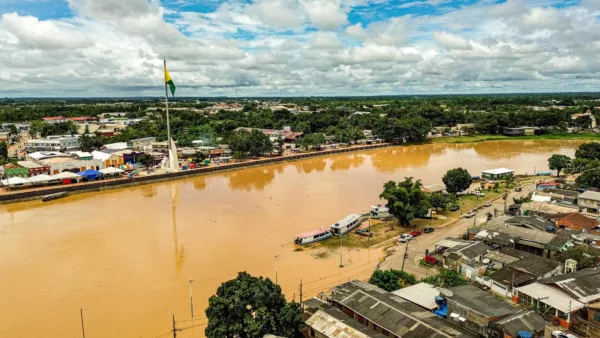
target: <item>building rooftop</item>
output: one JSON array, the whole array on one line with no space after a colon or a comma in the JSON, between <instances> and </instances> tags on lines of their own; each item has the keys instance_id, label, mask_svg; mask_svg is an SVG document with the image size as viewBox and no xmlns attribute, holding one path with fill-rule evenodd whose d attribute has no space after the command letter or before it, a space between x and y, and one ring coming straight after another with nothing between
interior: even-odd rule
<instances>
[{"instance_id":1,"label":"building rooftop","mask_svg":"<svg viewBox=\"0 0 600 338\"><path fill-rule=\"evenodd\" d=\"M495 296L472 285L463 285L450 288L452 295L447 297L449 300L468 308L473 311L479 313L488 318L499 317L507 315L515 312L518 310L507 303L500 300Z\"/></svg>"},{"instance_id":2,"label":"building rooftop","mask_svg":"<svg viewBox=\"0 0 600 338\"><path fill-rule=\"evenodd\" d=\"M476 241L465 244L461 246L456 246L447 250L447 252L455 253L465 257L468 259L472 259L486 254L488 250L492 250L492 248L484 243L482 242Z\"/></svg>"},{"instance_id":3,"label":"building rooftop","mask_svg":"<svg viewBox=\"0 0 600 338\"><path fill-rule=\"evenodd\" d=\"M414 285L402 288L391 293L411 302L424 308L430 310L437 308L437 304L435 302L435 297L439 295L437 288L430 284L426 283L419 283Z\"/></svg>"},{"instance_id":4,"label":"building rooftop","mask_svg":"<svg viewBox=\"0 0 600 338\"><path fill-rule=\"evenodd\" d=\"M542 244L546 244L550 243L555 236L554 234L515 226L508 225L504 225L488 223L482 227L485 230L496 232L500 232L517 237L521 240Z\"/></svg>"},{"instance_id":5,"label":"building rooftop","mask_svg":"<svg viewBox=\"0 0 600 338\"><path fill-rule=\"evenodd\" d=\"M490 279L498 283L508 286L516 286L536 280L536 276L529 273L517 270L506 265L490 275Z\"/></svg>"},{"instance_id":6,"label":"building rooftop","mask_svg":"<svg viewBox=\"0 0 600 338\"><path fill-rule=\"evenodd\" d=\"M585 269L575 272L552 277L541 280L540 283L552 284L560 288L564 292L570 296L584 303L588 303L600 299L600 269Z\"/></svg>"},{"instance_id":7,"label":"building rooftop","mask_svg":"<svg viewBox=\"0 0 600 338\"><path fill-rule=\"evenodd\" d=\"M558 268L561 264L560 262L511 248L503 248L500 252L513 257L518 258L518 260L507 264L514 269L529 273L537 277L542 276Z\"/></svg>"},{"instance_id":8,"label":"building rooftop","mask_svg":"<svg viewBox=\"0 0 600 338\"><path fill-rule=\"evenodd\" d=\"M562 220L570 222L574 224L587 230L591 230L598 227L600 224L597 220L583 215L579 213L574 212L569 214L556 217L552 217L556 220Z\"/></svg>"},{"instance_id":9,"label":"building rooftop","mask_svg":"<svg viewBox=\"0 0 600 338\"><path fill-rule=\"evenodd\" d=\"M500 327L507 333L512 337L518 337L518 331L525 331L537 333L543 332L545 330L546 322L543 318L534 311L523 311L518 313L505 317L494 323L495 325Z\"/></svg>"},{"instance_id":10,"label":"building rooftop","mask_svg":"<svg viewBox=\"0 0 600 338\"><path fill-rule=\"evenodd\" d=\"M514 170L505 168L498 168L496 169L491 169L482 171L482 174L499 175L511 173L514 173Z\"/></svg>"},{"instance_id":11,"label":"building rooftop","mask_svg":"<svg viewBox=\"0 0 600 338\"><path fill-rule=\"evenodd\" d=\"M333 307L329 306L324 306L324 307L315 312L305 323L314 329L327 337L338 338L366 338L370 337L377 338L386 338L388 337L362 324Z\"/></svg>"},{"instance_id":12,"label":"building rooftop","mask_svg":"<svg viewBox=\"0 0 600 338\"><path fill-rule=\"evenodd\" d=\"M508 224L526 227L542 231L546 231L546 227L554 225L549 220L538 217L530 216L517 216L504 221Z\"/></svg>"},{"instance_id":13,"label":"building rooftop","mask_svg":"<svg viewBox=\"0 0 600 338\"><path fill-rule=\"evenodd\" d=\"M41 165L32 161L19 161L16 163L22 167L29 168L29 169L40 168L45 167Z\"/></svg>"},{"instance_id":14,"label":"building rooftop","mask_svg":"<svg viewBox=\"0 0 600 338\"><path fill-rule=\"evenodd\" d=\"M336 286L331 290L334 300L397 336L404 338L437 337L475 337L477 336L447 321L436 316L432 312L372 285L358 281L353 281Z\"/></svg>"},{"instance_id":15,"label":"building rooftop","mask_svg":"<svg viewBox=\"0 0 600 338\"><path fill-rule=\"evenodd\" d=\"M562 292L558 290L538 282L516 288L519 293L525 294L535 299L539 299L543 303L565 313L576 311L584 307L584 304Z\"/></svg>"},{"instance_id":16,"label":"building rooftop","mask_svg":"<svg viewBox=\"0 0 600 338\"><path fill-rule=\"evenodd\" d=\"M529 211L542 212L550 214L565 213L579 212L579 207L575 206L560 205L546 202L539 202L533 201L531 202L524 203L520 206L521 210L526 212Z\"/></svg>"},{"instance_id":17,"label":"building rooftop","mask_svg":"<svg viewBox=\"0 0 600 338\"><path fill-rule=\"evenodd\" d=\"M579 195L578 198L581 199L586 199L600 201L600 192L598 192L587 190Z\"/></svg>"},{"instance_id":18,"label":"building rooftop","mask_svg":"<svg viewBox=\"0 0 600 338\"><path fill-rule=\"evenodd\" d=\"M441 184L432 184L430 185L426 185L422 187L422 190L426 192L434 193L438 192L442 192L446 190L446 186Z\"/></svg>"}]
</instances>

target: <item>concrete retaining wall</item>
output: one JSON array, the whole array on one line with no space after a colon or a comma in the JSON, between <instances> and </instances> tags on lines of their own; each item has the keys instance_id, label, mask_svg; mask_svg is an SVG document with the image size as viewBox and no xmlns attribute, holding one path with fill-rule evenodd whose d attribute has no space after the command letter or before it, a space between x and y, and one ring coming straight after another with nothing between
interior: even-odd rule
<instances>
[{"instance_id":1,"label":"concrete retaining wall","mask_svg":"<svg viewBox=\"0 0 600 338\"><path fill-rule=\"evenodd\" d=\"M251 167L304 159L320 156L361 151L392 146L389 144L376 144L359 147L344 148L326 151L314 152L281 157L277 157L245 162L240 162L226 165L205 167L172 173L159 174L123 179L102 180L86 184L77 184L27 191L3 194L0 194L0 204L11 203L28 200L39 199L46 195L54 193L65 192L72 194L119 188L131 185L138 185L152 183L159 181L171 180L210 173L221 172Z\"/></svg>"}]
</instances>

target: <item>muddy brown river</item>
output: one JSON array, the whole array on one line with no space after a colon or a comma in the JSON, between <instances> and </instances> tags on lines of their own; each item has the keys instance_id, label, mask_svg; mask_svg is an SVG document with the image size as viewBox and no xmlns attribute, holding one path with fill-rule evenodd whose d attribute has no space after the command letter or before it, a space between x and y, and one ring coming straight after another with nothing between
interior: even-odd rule
<instances>
[{"instance_id":1,"label":"muddy brown river","mask_svg":"<svg viewBox=\"0 0 600 338\"><path fill-rule=\"evenodd\" d=\"M86 337L156 337L166 333L171 327L170 311L175 314L180 337L203 337L207 301L221 282L234 277L238 271L275 278L275 255L279 255L278 264L278 282L289 299L299 299L298 285L303 281L304 297L312 296L350 278L367 279L382 254L381 249L343 251L344 269L339 268L339 252L335 251L323 257L310 250L295 252L292 242L296 234L328 225L352 212L368 211L370 205L377 202L384 182L410 176L422 179L424 184L441 183L441 178L447 169L462 166L477 176L481 170L502 167L514 169L517 174L533 173L534 169L547 171L547 157L556 152L571 156L581 141L501 141L456 145L436 144L394 147L363 152L329 156L112 191L79 195L48 203L38 201L0 206L0 337L82 337L80 309L83 309ZM193 279L194 322L191 317L189 278Z\"/></svg>"}]
</instances>

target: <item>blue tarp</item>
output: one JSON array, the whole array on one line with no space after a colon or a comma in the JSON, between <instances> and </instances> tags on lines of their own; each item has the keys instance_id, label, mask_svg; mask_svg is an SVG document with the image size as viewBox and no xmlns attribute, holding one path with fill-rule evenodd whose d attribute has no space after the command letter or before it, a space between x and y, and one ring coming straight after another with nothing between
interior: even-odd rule
<instances>
[{"instance_id":1,"label":"blue tarp","mask_svg":"<svg viewBox=\"0 0 600 338\"><path fill-rule=\"evenodd\" d=\"M85 170L87 171L78 172L77 174L86 178L90 180L93 180L103 175L101 172L94 170Z\"/></svg>"}]
</instances>

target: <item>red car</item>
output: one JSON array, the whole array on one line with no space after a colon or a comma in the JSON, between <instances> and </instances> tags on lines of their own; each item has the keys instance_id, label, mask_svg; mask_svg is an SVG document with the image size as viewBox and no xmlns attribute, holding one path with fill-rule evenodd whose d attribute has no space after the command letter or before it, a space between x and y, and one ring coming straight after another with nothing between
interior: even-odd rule
<instances>
[{"instance_id":1,"label":"red car","mask_svg":"<svg viewBox=\"0 0 600 338\"><path fill-rule=\"evenodd\" d=\"M421 231L415 230L411 232L410 235L412 235L414 237L420 236L422 233Z\"/></svg>"}]
</instances>

